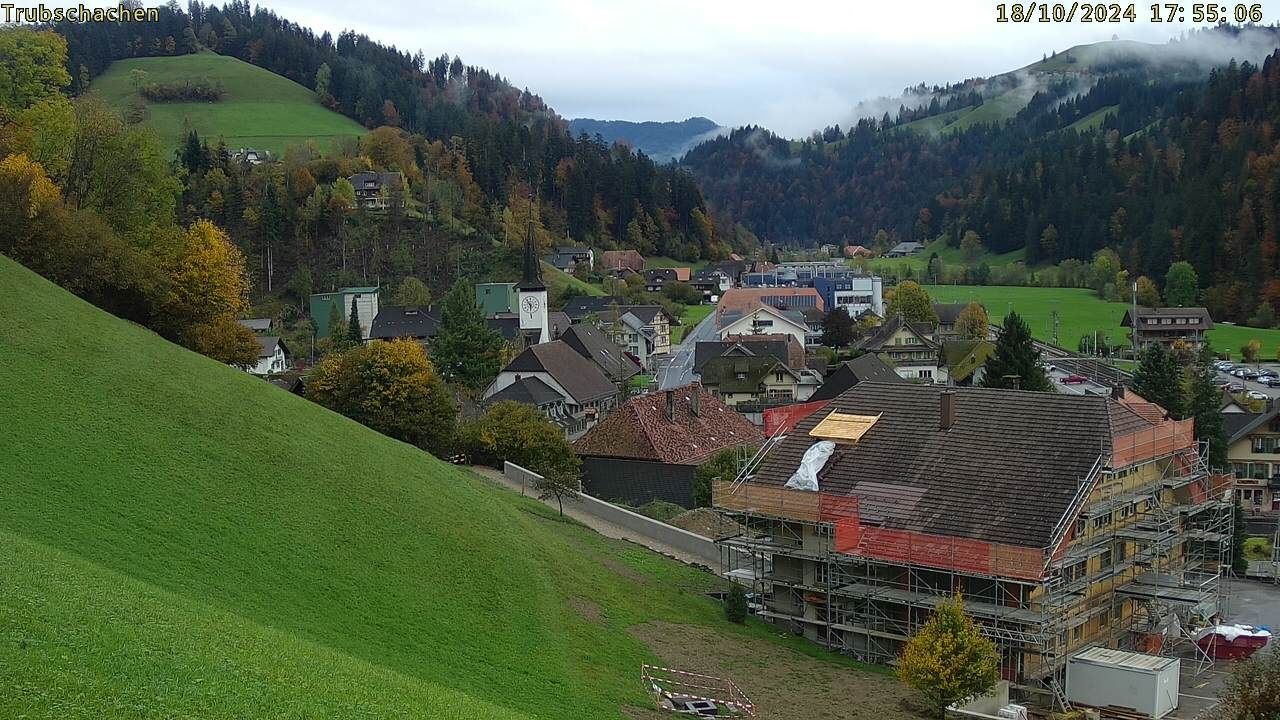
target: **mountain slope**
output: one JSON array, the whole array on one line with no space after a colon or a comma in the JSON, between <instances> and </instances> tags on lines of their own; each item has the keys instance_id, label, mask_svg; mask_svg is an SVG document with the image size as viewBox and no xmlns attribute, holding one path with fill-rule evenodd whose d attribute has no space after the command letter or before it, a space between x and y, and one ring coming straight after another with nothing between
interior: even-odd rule
<instances>
[{"instance_id":1,"label":"mountain slope","mask_svg":"<svg viewBox=\"0 0 1280 720\"><path fill-rule=\"evenodd\" d=\"M723 127L706 117L694 117L681 121L660 122L656 121L637 122L616 120L601 120L586 118L576 118L569 121L569 130L575 137L584 133L592 137L599 134L607 143L622 142L659 161L678 159L693 146L724 131Z\"/></svg>"},{"instance_id":2,"label":"mountain slope","mask_svg":"<svg viewBox=\"0 0 1280 720\"><path fill-rule=\"evenodd\" d=\"M763 637L764 630L727 628L716 605L700 594L711 577L556 518L553 512L263 382L160 340L142 328L106 315L0 255L0 384L6 421L0 427L0 634L0 717L219 717L620 718L623 706L648 704L635 675L651 653L625 629L647 620L703 625L732 636ZM581 597L599 608L599 617L583 616Z\"/></svg>"},{"instance_id":3,"label":"mountain slope","mask_svg":"<svg viewBox=\"0 0 1280 720\"><path fill-rule=\"evenodd\" d=\"M189 128L214 144L221 137L229 148L251 147L279 154L288 146L314 140L321 150L329 150L340 138L361 136L366 130L356 122L322 106L314 92L290 80L232 57L206 53L179 56L125 59L114 63L90 85L112 107L125 115L129 102L137 95L130 80L133 70L145 71L147 83L168 83L206 78L223 83L227 95L218 102L148 103L144 123L155 130L169 150L176 148Z\"/></svg>"}]
</instances>

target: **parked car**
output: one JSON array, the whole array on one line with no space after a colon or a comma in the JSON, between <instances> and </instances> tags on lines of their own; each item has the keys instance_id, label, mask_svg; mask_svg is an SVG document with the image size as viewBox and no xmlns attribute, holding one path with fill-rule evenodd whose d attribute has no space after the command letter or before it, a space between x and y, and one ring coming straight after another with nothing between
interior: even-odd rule
<instances>
[{"instance_id":1,"label":"parked car","mask_svg":"<svg viewBox=\"0 0 1280 720\"><path fill-rule=\"evenodd\" d=\"M1251 390L1246 393L1246 397L1251 400L1267 400L1268 396L1264 393L1255 390Z\"/></svg>"},{"instance_id":2,"label":"parked car","mask_svg":"<svg viewBox=\"0 0 1280 720\"><path fill-rule=\"evenodd\" d=\"M1235 394L1244 392L1245 388L1243 384L1239 383L1232 383L1227 386L1227 392Z\"/></svg>"},{"instance_id":3,"label":"parked car","mask_svg":"<svg viewBox=\"0 0 1280 720\"><path fill-rule=\"evenodd\" d=\"M1257 372L1251 369L1245 369L1239 377L1246 380L1255 380L1260 376Z\"/></svg>"},{"instance_id":4,"label":"parked car","mask_svg":"<svg viewBox=\"0 0 1280 720\"><path fill-rule=\"evenodd\" d=\"M1268 377L1276 377L1280 375L1277 371L1269 368L1264 368L1257 371L1257 373L1259 378Z\"/></svg>"},{"instance_id":5,"label":"parked car","mask_svg":"<svg viewBox=\"0 0 1280 720\"><path fill-rule=\"evenodd\" d=\"M1269 387L1280 387L1280 377L1272 376L1267 376L1261 377L1256 381Z\"/></svg>"},{"instance_id":6,"label":"parked car","mask_svg":"<svg viewBox=\"0 0 1280 720\"><path fill-rule=\"evenodd\" d=\"M1063 377L1060 381L1063 384L1081 384L1087 382L1087 378L1084 376L1076 374L1070 374Z\"/></svg>"},{"instance_id":7,"label":"parked car","mask_svg":"<svg viewBox=\"0 0 1280 720\"><path fill-rule=\"evenodd\" d=\"M1220 390L1228 388L1231 384L1231 382L1227 380L1216 380L1214 383L1214 387Z\"/></svg>"}]
</instances>

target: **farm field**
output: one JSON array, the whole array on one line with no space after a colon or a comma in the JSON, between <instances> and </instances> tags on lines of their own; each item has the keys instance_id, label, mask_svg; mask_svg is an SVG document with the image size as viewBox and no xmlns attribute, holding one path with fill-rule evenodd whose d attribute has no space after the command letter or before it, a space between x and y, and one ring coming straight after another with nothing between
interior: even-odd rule
<instances>
[{"instance_id":1,"label":"farm field","mask_svg":"<svg viewBox=\"0 0 1280 720\"><path fill-rule=\"evenodd\" d=\"M117 111L123 112L135 92L129 76L134 69L145 71L147 82L172 82L206 77L223 83L227 95L219 102L148 103L145 124L156 131L168 152L176 149L190 128L212 144L223 138L230 149L250 147L280 155L288 146L314 140L320 151L330 150L340 139L361 137L367 130L353 120L323 107L312 91L293 81L232 57L206 52L181 56L126 59L117 61L92 83L91 90Z\"/></svg>"},{"instance_id":2,"label":"farm field","mask_svg":"<svg viewBox=\"0 0 1280 720\"><path fill-rule=\"evenodd\" d=\"M903 270L909 268L914 277L926 268L931 255L935 252L946 267L965 265L977 265L985 262L990 268L1025 261L1025 248L1020 248L1006 253L996 254L985 251L972 261L965 258L963 251L956 247L952 247L942 240L935 240L926 244L924 249L918 254L900 258L873 258L866 262L867 267L876 272L888 274L901 274Z\"/></svg>"},{"instance_id":3,"label":"farm field","mask_svg":"<svg viewBox=\"0 0 1280 720\"><path fill-rule=\"evenodd\" d=\"M705 592L719 584L713 577L624 542L605 539L550 509L254 378L168 343L139 326L108 316L0 255L0 311L13 320L0 328L0 383L7 387L0 445L0 592L0 717L59 718L553 718L582 719L637 717L650 702L638 681L640 663L689 661L688 648L666 639L697 636L715 642L717 665L742 673L742 686L775 708L809 696L802 683L768 681L795 671L860 695L886 698L887 717L902 717L896 681L760 624L732 626ZM823 717L860 718L864 710L852 703Z\"/></svg>"},{"instance_id":4,"label":"farm field","mask_svg":"<svg viewBox=\"0 0 1280 720\"><path fill-rule=\"evenodd\" d=\"M1128 342L1128 330L1121 327L1121 321L1128 305L1124 303L1103 301L1090 289L999 286L945 286L931 285L926 288L936 302L966 302L974 299L985 305L992 320L998 322L1010 309L1015 310L1026 319L1035 337L1047 341L1052 339L1051 313L1055 308L1059 314L1059 345L1070 350L1076 350L1080 338L1095 331L1106 332L1113 344ZM1258 339L1262 344L1262 358L1275 358L1280 344L1280 330L1218 324L1209 334L1216 352L1229 352L1234 359L1240 357L1240 347L1251 339Z\"/></svg>"},{"instance_id":5,"label":"farm field","mask_svg":"<svg viewBox=\"0 0 1280 720\"><path fill-rule=\"evenodd\" d=\"M678 343L684 338L685 334L693 329L715 309L716 305L706 304L686 305L681 321L681 325L672 328L671 341L673 345Z\"/></svg>"}]
</instances>

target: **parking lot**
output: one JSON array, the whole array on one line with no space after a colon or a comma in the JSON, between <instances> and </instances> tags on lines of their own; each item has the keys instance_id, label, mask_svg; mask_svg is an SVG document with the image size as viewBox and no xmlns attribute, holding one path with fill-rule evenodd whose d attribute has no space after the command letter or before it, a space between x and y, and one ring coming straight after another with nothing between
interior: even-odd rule
<instances>
[{"instance_id":1,"label":"parking lot","mask_svg":"<svg viewBox=\"0 0 1280 720\"><path fill-rule=\"evenodd\" d=\"M1260 379L1245 379L1233 375L1228 371L1219 370L1217 375L1220 382L1228 383L1242 389L1238 391L1258 393L1255 397L1259 399L1280 397L1280 384L1276 387L1271 387L1259 381ZM1237 364L1237 368L1245 367L1254 372L1270 372L1280 376L1280 364L1274 363L1262 363L1246 366Z\"/></svg>"}]
</instances>

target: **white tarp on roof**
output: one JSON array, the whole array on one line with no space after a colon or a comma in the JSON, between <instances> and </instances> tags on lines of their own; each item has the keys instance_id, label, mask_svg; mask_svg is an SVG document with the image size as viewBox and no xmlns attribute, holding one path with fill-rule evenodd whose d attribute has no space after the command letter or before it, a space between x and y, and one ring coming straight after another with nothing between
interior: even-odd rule
<instances>
[{"instance_id":1,"label":"white tarp on roof","mask_svg":"<svg viewBox=\"0 0 1280 720\"><path fill-rule=\"evenodd\" d=\"M831 441L820 441L810 446L806 451L797 470L785 484L786 488L811 491L819 491L817 476L829 459L835 448L835 443Z\"/></svg>"}]
</instances>

